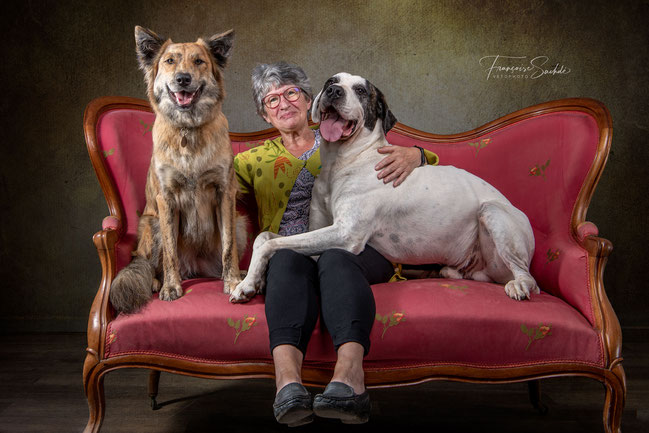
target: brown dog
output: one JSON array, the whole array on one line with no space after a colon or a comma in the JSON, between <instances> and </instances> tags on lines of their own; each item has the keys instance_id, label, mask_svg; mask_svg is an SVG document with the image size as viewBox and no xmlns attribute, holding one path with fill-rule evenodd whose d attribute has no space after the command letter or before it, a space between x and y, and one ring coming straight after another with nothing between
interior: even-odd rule
<instances>
[{"instance_id":1,"label":"brown dog","mask_svg":"<svg viewBox=\"0 0 649 433\"><path fill-rule=\"evenodd\" d=\"M182 296L181 280L192 276L223 277L224 293L230 293L240 281L239 254L245 244L245 218L236 214L235 203L237 188L227 120L221 110L224 93L222 73L230 54L233 38L232 30L205 40L199 39L193 43L175 43L139 26L135 28L136 50L140 67L144 71L148 97L157 116L153 128L153 152L146 185L146 205L139 222L137 248L133 261L117 275L111 286L110 300L118 311L134 312L150 300L154 291L160 289L160 299L171 301Z\"/></svg>"}]
</instances>

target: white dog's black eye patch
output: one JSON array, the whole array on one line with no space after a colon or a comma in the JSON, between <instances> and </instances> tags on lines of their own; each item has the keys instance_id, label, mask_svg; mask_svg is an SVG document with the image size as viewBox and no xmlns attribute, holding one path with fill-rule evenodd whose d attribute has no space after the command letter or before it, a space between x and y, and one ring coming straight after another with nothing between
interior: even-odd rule
<instances>
[{"instance_id":1,"label":"white dog's black eye patch","mask_svg":"<svg viewBox=\"0 0 649 433\"><path fill-rule=\"evenodd\" d=\"M368 91L365 85L357 84L353 86L353 89L360 101L362 102L367 99L368 95Z\"/></svg>"}]
</instances>

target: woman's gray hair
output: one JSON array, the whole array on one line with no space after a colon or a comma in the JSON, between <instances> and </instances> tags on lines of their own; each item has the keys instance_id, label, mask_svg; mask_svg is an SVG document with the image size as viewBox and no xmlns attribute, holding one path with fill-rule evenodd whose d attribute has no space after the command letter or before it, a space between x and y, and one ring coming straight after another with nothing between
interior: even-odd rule
<instances>
[{"instance_id":1,"label":"woman's gray hair","mask_svg":"<svg viewBox=\"0 0 649 433\"><path fill-rule=\"evenodd\" d=\"M254 100L258 114L263 117L266 113L265 107L263 103L263 99L273 86L278 87L286 85L294 85L301 89L308 101L312 100L313 96L310 81L303 69L301 67L282 61L277 63L267 64L260 64L255 67L252 72L252 87Z\"/></svg>"}]
</instances>

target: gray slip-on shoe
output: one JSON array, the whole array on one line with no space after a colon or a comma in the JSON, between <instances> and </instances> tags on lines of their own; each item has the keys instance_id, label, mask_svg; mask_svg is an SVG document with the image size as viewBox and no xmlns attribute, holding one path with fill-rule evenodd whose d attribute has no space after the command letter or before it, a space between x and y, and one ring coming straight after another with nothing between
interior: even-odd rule
<instances>
[{"instance_id":1,"label":"gray slip-on shoe","mask_svg":"<svg viewBox=\"0 0 649 433\"><path fill-rule=\"evenodd\" d=\"M302 384L295 382L283 387L277 394L273 406L274 416L279 423L286 424L290 427L295 427L313 422L312 398L310 394Z\"/></svg>"},{"instance_id":2,"label":"gray slip-on shoe","mask_svg":"<svg viewBox=\"0 0 649 433\"><path fill-rule=\"evenodd\" d=\"M370 398L367 390L361 394L355 394L353 388L341 382L331 382L327 386L322 394L317 394L314 399L313 404L313 411L318 417L339 419L346 424L359 424L366 423L369 419L371 408Z\"/></svg>"}]
</instances>

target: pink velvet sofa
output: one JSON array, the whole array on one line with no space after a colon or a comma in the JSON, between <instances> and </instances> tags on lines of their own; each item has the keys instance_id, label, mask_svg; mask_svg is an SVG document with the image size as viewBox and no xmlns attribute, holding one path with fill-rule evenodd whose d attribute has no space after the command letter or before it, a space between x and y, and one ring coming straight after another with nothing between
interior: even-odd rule
<instances>
[{"instance_id":1,"label":"pink velvet sofa","mask_svg":"<svg viewBox=\"0 0 649 433\"><path fill-rule=\"evenodd\" d=\"M542 409L538 399L538 379L561 376L584 376L598 380L605 386L604 431L619 432L626 391L625 376L621 361L621 330L601 280L612 244L599 236L597 227L585 219L589 203L608 156L612 131L610 115L604 105L591 99L563 99L523 109L468 132L451 135L430 134L399 124L387 135L392 144L407 146L418 145L438 153L441 163L459 166L489 181L530 217L537 243L531 270L543 292L527 301L515 301L506 296L501 285L464 280L418 279L373 285L377 311L370 352L365 361L366 383L370 388L400 386L435 380L496 383L529 381L531 401ZM129 262L135 244L138 215L144 207L144 187L151 151L151 128L155 117L146 101L122 97L107 97L93 100L85 111L84 126L89 154L110 211L93 239L101 261L102 278L89 315L87 355L82 373L90 411L86 432L99 432L105 409L103 381L106 374L120 368L150 368L150 392L154 406L160 371L214 379L273 378L263 295L245 304L231 304L222 290L222 282L214 279L192 279L183 282L185 296L171 303L155 299L138 314L116 315L109 302L110 285L117 272ZM325 386L330 379L336 354L324 329L318 325L307 351L303 373L306 384ZM269 130L248 134L231 133L232 146L235 153L258 145L278 132ZM244 269L249 258L249 250L243 260ZM277 160L278 169L287 169Z\"/></svg>"}]
</instances>

